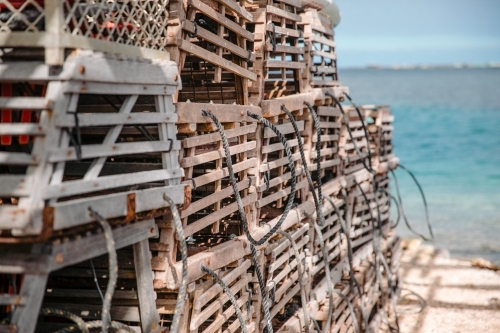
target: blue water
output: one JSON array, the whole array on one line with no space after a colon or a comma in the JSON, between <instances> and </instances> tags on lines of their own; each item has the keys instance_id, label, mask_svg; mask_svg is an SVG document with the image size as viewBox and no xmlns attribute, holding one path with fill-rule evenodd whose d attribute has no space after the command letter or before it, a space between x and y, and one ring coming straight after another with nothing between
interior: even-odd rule
<instances>
[{"instance_id":1,"label":"blue water","mask_svg":"<svg viewBox=\"0 0 500 333\"><path fill-rule=\"evenodd\" d=\"M350 87L351 96L359 104L389 104L395 117L394 143L395 151L401 163L414 172L424 188L428 203L435 236L434 245L449 249L453 256L468 258L482 257L500 264L500 69L440 69L436 70L395 71L391 70L341 70L339 74L342 83ZM411 179L400 169L397 174L401 187L405 209L410 221L418 231L425 234L424 213L418 190ZM403 224L397 229L402 236L412 236L407 228Z\"/></svg>"}]
</instances>

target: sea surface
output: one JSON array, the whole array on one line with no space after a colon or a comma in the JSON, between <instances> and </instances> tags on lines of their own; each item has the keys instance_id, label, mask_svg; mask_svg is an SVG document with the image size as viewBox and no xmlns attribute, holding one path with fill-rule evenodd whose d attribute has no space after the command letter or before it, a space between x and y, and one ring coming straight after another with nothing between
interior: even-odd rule
<instances>
[{"instance_id":1,"label":"sea surface","mask_svg":"<svg viewBox=\"0 0 500 333\"><path fill-rule=\"evenodd\" d=\"M357 104L379 104L390 105L395 118L394 142L394 152L400 159L401 164L412 170L422 185L428 201L430 215L435 237L431 244L449 250L454 257L469 258L481 257L500 264L500 69L454 69L412 70L340 69L339 76L341 83L350 87L351 96ZM405 210L412 226L421 233L427 234L423 205L418 189L404 171L398 170L396 174L400 183ZM409 237L413 235L401 220L398 231L401 235ZM395 195L394 181L391 187Z\"/></svg>"}]
</instances>

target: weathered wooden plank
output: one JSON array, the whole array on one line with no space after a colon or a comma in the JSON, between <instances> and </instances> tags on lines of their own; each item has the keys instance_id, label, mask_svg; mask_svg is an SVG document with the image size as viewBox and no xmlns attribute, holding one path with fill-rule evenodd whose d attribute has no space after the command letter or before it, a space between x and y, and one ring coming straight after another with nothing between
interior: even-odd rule
<instances>
[{"instance_id":1,"label":"weathered wooden plank","mask_svg":"<svg viewBox=\"0 0 500 333\"><path fill-rule=\"evenodd\" d=\"M207 5L198 0L188 0L188 4L199 10L209 17L221 24L225 26L225 27L239 35L252 42L254 41L254 35L250 32L246 30L236 23L230 20Z\"/></svg>"},{"instance_id":2,"label":"weathered wooden plank","mask_svg":"<svg viewBox=\"0 0 500 333\"><path fill-rule=\"evenodd\" d=\"M181 167L185 168L193 166L211 161L222 158L225 158L225 151L222 147L221 149L207 153L190 157L183 158L180 162ZM239 145L233 146L229 148L231 155L237 154L254 149L256 146L256 141L251 141Z\"/></svg>"},{"instance_id":3,"label":"weathered wooden plank","mask_svg":"<svg viewBox=\"0 0 500 333\"><path fill-rule=\"evenodd\" d=\"M289 37L301 38L301 34L302 33L297 30L286 28L281 27L276 25L271 24L273 23L268 23L266 26L266 31L269 32L274 32L279 35L285 35Z\"/></svg>"},{"instance_id":4,"label":"weathered wooden plank","mask_svg":"<svg viewBox=\"0 0 500 333\"><path fill-rule=\"evenodd\" d=\"M236 13L247 21L253 22L253 15L247 11L242 7L237 4L239 3L231 0L218 0L216 1L222 4Z\"/></svg>"},{"instance_id":5,"label":"weathered wooden plank","mask_svg":"<svg viewBox=\"0 0 500 333\"><path fill-rule=\"evenodd\" d=\"M180 150L180 141L146 141L144 142L132 142L118 143L111 145L85 145L81 147L81 158L84 159L125 155L139 154L161 152L172 150ZM73 161L77 159L75 147L70 147L65 149L58 148L52 150L48 160L51 162Z\"/></svg>"},{"instance_id":6,"label":"weathered wooden plank","mask_svg":"<svg viewBox=\"0 0 500 333\"><path fill-rule=\"evenodd\" d=\"M336 67L318 66L311 66L309 71L315 74L332 74L337 73L337 69Z\"/></svg>"},{"instance_id":7,"label":"weathered wooden plank","mask_svg":"<svg viewBox=\"0 0 500 333\"><path fill-rule=\"evenodd\" d=\"M277 143L268 145L262 147L261 153L264 154L270 153L276 151L282 150L284 149L282 143L281 142ZM291 140L287 140L287 143L290 148L298 146L299 139L293 139ZM300 139L302 143L304 142L303 138L301 137Z\"/></svg>"},{"instance_id":8,"label":"weathered wooden plank","mask_svg":"<svg viewBox=\"0 0 500 333\"><path fill-rule=\"evenodd\" d=\"M120 113L113 114L111 113L95 113L91 114L87 113L78 113L78 122L80 127L93 126L131 125L138 124L176 123L178 119L177 115L172 113L170 114L158 113L154 112L154 107L152 107L152 112ZM67 114L54 115L54 122L56 127L75 127L75 116Z\"/></svg>"},{"instance_id":9,"label":"weathered wooden plank","mask_svg":"<svg viewBox=\"0 0 500 333\"><path fill-rule=\"evenodd\" d=\"M306 64L301 62L287 61L286 61L266 60L268 61L264 61L264 66L268 68L280 68L285 69L283 68L298 69L304 69L306 66Z\"/></svg>"},{"instance_id":10,"label":"weathered wooden plank","mask_svg":"<svg viewBox=\"0 0 500 333\"><path fill-rule=\"evenodd\" d=\"M284 157L270 162L264 162L260 164L259 168L259 172L266 172L273 169L281 166L286 165L289 163L288 157ZM292 160L295 161L301 159L300 153L296 153L292 155Z\"/></svg>"},{"instance_id":11,"label":"weathered wooden plank","mask_svg":"<svg viewBox=\"0 0 500 333\"><path fill-rule=\"evenodd\" d=\"M25 153L5 152L0 152L0 164L5 165L35 165L39 163L38 159L36 156Z\"/></svg>"},{"instance_id":12,"label":"weathered wooden plank","mask_svg":"<svg viewBox=\"0 0 500 333\"><path fill-rule=\"evenodd\" d=\"M32 123L5 123L0 125L0 135L44 135L47 129L40 124Z\"/></svg>"},{"instance_id":13,"label":"weathered wooden plank","mask_svg":"<svg viewBox=\"0 0 500 333\"><path fill-rule=\"evenodd\" d=\"M287 122L287 123L276 125L275 126L281 134L285 135L288 134L295 133L292 122ZM271 129L267 127L264 130L264 137L265 139L272 138L277 136L275 132ZM305 127L305 122L302 120L300 120L295 122L297 127L298 127L299 131L303 131Z\"/></svg>"},{"instance_id":14,"label":"weathered wooden plank","mask_svg":"<svg viewBox=\"0 0 500 333\"><path fill-rule=\"evenodd\" d=\"M0 109L8 109L23 110L21 109L37 110L52 109L52 102L47 100L43 97L0 97Z\"/></svg>"},{"instance_id":15,"label":"weathered wooden plank","mask_svg":"<svg viewBox=\"0 0 500 333\"><path fill-rule=\"evenodd\" d=\"M339 135L337 134L330 134L328 135L321 135L320 137L320 141L324 143L324 142L331 141L338 141L339 139ZM317 136L313 136L312 138L312 142L315 143L317 142Z\"/></svg>"},{"instance_id":16,"label":"weathered wooden plank","mask_svg":"<svg viewBox=\"0 0 500 333\"><path fill-rule=\"evenodd\" d=\"M182 140L182 148L191 148L197 146L206 144L212 142L220 141L221 137L219 132L212 133L199 135L193 137L189 137ZM225 134L228 139L231 138L251 133L255 133L256 128L257 124L255 123L231 129L225 131Z\"/></svg>"},{"instance_id":17,"label":"weathered wooden plank","mask_svg":"<svg viewBox=\"0 0 500 333\"><path fill-rule=\"evenodd\" d=\"M181 124L188 123L213 123L210 117L204 116L201 114L201 110L205 110L214 114L218 118L221 123L234 122L255 122L255 120L247 115L247 111L260 115L262 115L261 108L256 106L250 106L227 104L219 104L215 105L210 103L200 103L178 102L175 106L179 118L177 122Z\"/></svg>"},{"instance_id":18,"label":"weathered wooden plank","mask_svg":"<svg viewBox=\"0 0 500 333\"><path fill-rule=\"evenodd\" d=\"M294 14L292 13L276 7L275 6L267 5L266 9L267 13L281 17L291 21L298 22L302 22L302 18L300 15Z\"/></svg>"},{"instance_id":19,"label":"weathered wooden plank","mask_svg":"<svg viewBox=\"0 0 500 333\"><path fill-rule=\"evenodd\" d=\"M308 38L313 42L317 42L331 47L334 48L336 47L336 42L332 39L327 38L322 36L318 36L318 35L313 34Z\"/></svg>"},{"instance_id":20,"label":"weathered wooden plank","mask_svg":"<svg viewBox=\"0 0 500 333\"><path fill-rule=\"evenodd\" d=\"M273 202L290 194L291 190L291 187L288 187L284 189L276 192L262 199L256 201L256 206L257 208L261 208ZM304 188L308 186L308 182L307 179L301 181L296 184L296 190L298 190Z\"/></svg>"},{"instance_id":21,"label":"weathered wooden plank","mask_svg":"<svg viewBox=\"0 0 500 333\"><path fill-rule=\"evenodd\" d=\"M85 223L88 223L94 220L88 215L88 207L92 207L96 211L100 213L103 218L113 218L127 215L129 207L128 196L131 192L135 194L135 212L141 212L168 206L163 197L164 192L177 204L182 204L184 201L184 185L174 185L137 191L114 194L105 195L62 202L51 204L54 208L54 230L67 228Z\"/></svg>"},{"instance_id":22,"label":"weathered wooden plank","mask_svg":"<svg viewBox=\"0 0 500 333\"><path fill-rule=\"evenodd\" d=\"M340 109L336 107L322 106L318 106L317 111L319 116L326 116L339 117L343 114L340 111Z\"/></svg>"},{"instance_id":23,"label":"weathered wooden plank","mask_svg":"<svg viewBox=\"0 0 500 333\"><path fill-rule=\"evenodd\" d=\"M278 53L297 54L303 54L304 52L304 48L302 47L291 46L285 45L277 45L273 46L271 43L267 42L266 45L266 51L270 51Z\"/></svg>"},{"instance_id":24,"label":"weathered wooden plank","mask_svg":"<svg viewBox=\"0 0 500 333\"><path fill-rule=\"evenodd\" d=\"M158 181L162 181L175 178L181 178L184 172L184 169L163 169L161 170L157 170L138 172L131 174L124 174L109 176L103 176L95 179L67 181L59 184L51 185L47 188L44 198L47 199L70 196L78 194L82 194L120 187L138 184Z\"/></svg>"},{"instance_id":25,"label":"weathered wooden plank","mask_svg":"<svg viewBox=\"0 0 500 333\"><path fill-rule=\"evenodd\" d=\"M202 186L215 181L229 176L228 168L227 167L220 170L213 171L205 174L201 176L194 178L194 182L196 185L196 187ZM252 158L247 160L233 165L233 169L234 173L237 173L255 166L257 165L257 158ZM182 183L193 187L194 183L190 180L187 180Z\"/></svg>"},{"instance_id":26,"label":"weathered wooden plank","mask_svg":"<svg viewBox=\"0 0 500 333\"><path fill-rule=\"evenodd\" d=\"M0 175L0 196L10 197L11 196L26 196L31 193L33 184L33 180L32 176L16 175Z\"/></svg>"}]
</instances>

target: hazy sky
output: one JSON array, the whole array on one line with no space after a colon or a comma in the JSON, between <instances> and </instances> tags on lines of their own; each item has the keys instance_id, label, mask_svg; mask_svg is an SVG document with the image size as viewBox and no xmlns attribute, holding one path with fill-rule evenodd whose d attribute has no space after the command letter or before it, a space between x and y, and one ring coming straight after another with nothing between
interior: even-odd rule
<instances>
[{"instance_id":1,"label":"hazy sky","mask_svg":"<svg viewBox=\"0 0 500 333\"><path fill-rule=\"evenodd\" d=\"M338 61L339 67L363 66L367 64L447 64L461 62L473 63L500 62L500 0L335 0L340 9L342 19L336 30Z\"/></svg>"}]
</instances>

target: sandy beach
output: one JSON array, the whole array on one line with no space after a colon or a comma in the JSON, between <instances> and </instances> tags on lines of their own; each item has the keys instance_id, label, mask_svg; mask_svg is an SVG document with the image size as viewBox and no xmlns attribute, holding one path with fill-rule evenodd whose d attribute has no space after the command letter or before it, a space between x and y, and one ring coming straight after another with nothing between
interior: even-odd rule
<instances>
[{"instance_id":1,"label":"sandy beach","mask_svg":"<svg viewBox=\"0 0 500 333\"><path fill-rule=\"evenodd\" d=\"M487 267L489 262L478 260L467 261L450 258L448 251L440 250L428 245L422 245L416 241L410 241L402 244L406 247L401 260L400 276L402 283L402 290L398 305L399 321L401 333L471 333L475 332L490 333L500 332L500 271L496 271L494 266ZM418 294L423 299L418 298L414 293Z\"/></svg>"}]
</instances>

